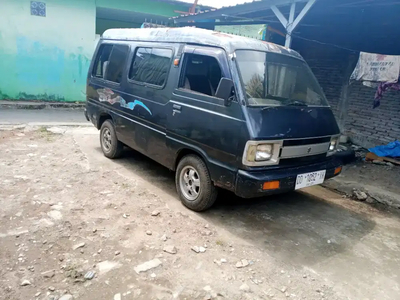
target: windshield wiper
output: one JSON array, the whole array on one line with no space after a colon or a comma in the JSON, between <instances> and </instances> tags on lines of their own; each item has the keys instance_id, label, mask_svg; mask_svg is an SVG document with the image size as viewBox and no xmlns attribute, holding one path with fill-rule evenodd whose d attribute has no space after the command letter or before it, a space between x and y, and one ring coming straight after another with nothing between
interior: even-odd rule
<instances>
[{"instance_id":1,"label":"windshield wiper","mask_svg":"<svg viewBox=\"0 0 400 300\"><path fill-rule=\"evenodd\" d=\"M266 99L276 100L281 102L282 104L282 106L308 106L307 104L299 100L295 100L288 98L277 96L272 95L268 94L267 96L266 94Z\"/></svg>"},{"instance_id":2,"label":"windshield wiper","mask_svg":"<svg viewBox=\"0 0 400 300\"><path fill-rule=\"evenodd\" d=\"M296 101L296 100L291 102L287 104L285 105L287 106L309 106L305 103L300 101Z\"/></svg>"},{"instance_id":3,"label":"windshield wiper","mask_svg":"<svg viewBox=\"0 0 400 300\"><path fill-rule=\"evenodd\" d=\"M279 107L292 106L307 107L308 105L302 102L298 101L293 101L287 104L284 104L280 106L268 106L263 108L262 110L270 110L268 109Z\"/></svg>"},{"instance_id":4,"label":"windshield wiper","mask_svg":"<svg viewBox=\"0 0 400 300\"><path fill-rule=\"evenodd\" d=\"M265 106L267 107L263 107L262 110L262 111L267 110L278 107L276 106Z\"/></svg>"}]
</instances>

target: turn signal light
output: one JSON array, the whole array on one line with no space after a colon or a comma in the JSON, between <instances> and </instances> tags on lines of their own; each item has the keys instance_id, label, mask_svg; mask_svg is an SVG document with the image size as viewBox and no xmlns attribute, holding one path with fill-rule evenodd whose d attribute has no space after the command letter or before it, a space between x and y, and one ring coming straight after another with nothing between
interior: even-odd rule
<instances>
[{"instance_id":1,"label":"turn signal light","mask_svg":"<svg viewBox=\"0 0 400 300\"><path fill-rule=\"evenodd\" d=\"M265 182L263 185L263 190L272 190L279 189L280 187L280 182L278 181L272 181L270 182Z\"/></svg>"},{"instance_id":2,"label":"turn signal light","mask_svg":"<svg viewBox=\"0 0 400 300\"><path fill-rule=\"evenodd\" d=\"M335 169L334 174L334 175L338 175L340 172L341 174L342 168L343 167L339 167Z\"/></svg>"}]
</instances>

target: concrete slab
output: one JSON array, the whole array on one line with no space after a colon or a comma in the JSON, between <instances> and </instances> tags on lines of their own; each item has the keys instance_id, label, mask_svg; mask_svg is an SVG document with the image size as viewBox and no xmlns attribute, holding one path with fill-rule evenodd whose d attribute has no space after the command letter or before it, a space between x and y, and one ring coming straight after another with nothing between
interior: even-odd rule
<instances>
[{"instance_id":1,"label":"concrete slab","mask_svg":"<svg viewBox=\"0 0 400 300\"><path fill-rule=\"evenodd\" d=\"M80 109L84 107L85 106L85 102L77 102L73 103L65 102L48 102L26 101L22 101L4 100L0 100L0 109L4 108L23 109L31 109L38 110L36 109L57 108L76 108Z\"/></svg>"},{"instance_id":2,"label":"concrete slab","mask_svg":"<svg viewBox=\"0 0 400 300\"><path fill-rule=\"evenodd\" d=\"M87 121L84 115L82 108L78 109L74 109L60 108L56 109L52 108L46 108L37 110L31 109L22 109L8 108L0 107L0 125L4 125L27 124L34 126L60 126L65 125L78 126L91 125L91 123Z\"/></svg>"}]
</instances>

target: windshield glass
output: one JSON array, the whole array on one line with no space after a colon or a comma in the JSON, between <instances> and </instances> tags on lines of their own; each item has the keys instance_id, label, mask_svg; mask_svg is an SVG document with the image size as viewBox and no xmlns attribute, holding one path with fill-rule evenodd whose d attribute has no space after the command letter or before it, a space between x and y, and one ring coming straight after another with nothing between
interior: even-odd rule
<instances>
[{"instance_id":1,"label":"windshield glass","mask_svg":"<svg viewBox=\"0 0 400 300\"><path fill-rule=\"evenodd\" d=\"M250 106L328 106L326 99L319 85L307 64L301 60L281 54L263 52L248 50L238 50L236 53L236 60L244 87L249 107Z\"/></svg>"}]
</instances>

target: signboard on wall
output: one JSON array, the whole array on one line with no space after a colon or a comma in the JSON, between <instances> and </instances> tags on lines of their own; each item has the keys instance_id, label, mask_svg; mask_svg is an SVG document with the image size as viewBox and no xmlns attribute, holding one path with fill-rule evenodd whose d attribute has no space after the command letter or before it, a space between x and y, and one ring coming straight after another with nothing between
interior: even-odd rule
<instances>
[{"instance_id":1,"label":"signboard on wall","mask_svg":"<svg viewBox=\"0 0 400 300\"><path fill-rule=\"evenodd\" d=\"M355 69L350 79L355 80L371 82L383 82L394 83L398 81L400 74L400 56L385 55L369 53L361 52L359 60Z\"/></svg>"}]
</instances>

